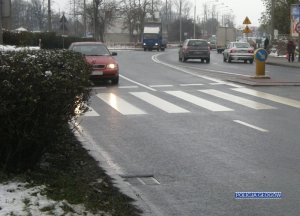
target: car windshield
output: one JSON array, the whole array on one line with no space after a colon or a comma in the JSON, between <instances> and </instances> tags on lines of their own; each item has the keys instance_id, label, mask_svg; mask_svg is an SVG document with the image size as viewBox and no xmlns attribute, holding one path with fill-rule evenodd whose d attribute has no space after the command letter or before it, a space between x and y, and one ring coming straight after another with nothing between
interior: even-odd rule
<instances>
[{"instance_id":1,"label":"car windshield","mask_svg":"<svg viewBox=\"0 0 300 216\"><path fill-rule=\"evenodd\" d=\"M192 40L188 42L188 46L192 46L207 47L208 45L208 43L206 41L198 40Z\"/></svg>"},{"instance_id":2,"label":"car windshield","mask_svg":"<svg viewBox=\"0 0 300 216\"><path fill-rule=\"evenodd\" d=\"M157 39L158 38L158 34L156 34L146 33L148 34L144 34L143 38L144 36L144 39Z\"/></svg>"},{"instance_id":3,"label":"car windshield","mask_svg":"<svg viewBox=\"0 0 300 216\"><path fill-rule=\"evenodd\" d=\"M81 53L88 56L97 56L110 55L110 53L109 51L104 45L98 44L97 45L93 44L88 45L84 44L85 45L76 45L72 47L72 49L73 51Z\"/></svg>"},{"instance_id":4,"label":"car windshield","mask_svg":"<svg viewBox=\"0 0 300 216\"><path fill-rule=\"evenodd\" d=\"M248 48L251 46L247 43L236 43L233 45L237 48Z\"/></svg>"}]
</instances>

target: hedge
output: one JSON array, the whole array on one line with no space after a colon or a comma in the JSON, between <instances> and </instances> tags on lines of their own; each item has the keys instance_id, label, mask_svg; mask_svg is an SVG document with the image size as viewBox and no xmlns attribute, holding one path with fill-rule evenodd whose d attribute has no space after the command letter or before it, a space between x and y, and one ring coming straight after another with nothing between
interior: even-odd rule
<instances>
[{"instance_id":1,"label":"hedge","mask_svg":"<svg viewBox=\"0 0 300 216\"><path fill-rule=\"evenodd\" d=\"M91 72L91 68L84 60L82 55L66 50L40 50L36 51L24 50L26 51L0 53L0 150L0 169L13 171L16 170L24 170L33 167L40 159L45 151L55 143L61 134L63 128L74 118L78 116L78 112L84 112L87 108L87 104L90 94L90 86L89 76Z\"/></svg>"},{"instance_id":2,"label":"hedge","mask_svg":"<svg viewBox=\"0 0 300 216\"><path fill-rule=\"evenodd\" d=\"M55 32L37 32L39 33L31 32L18 32L4 31L3 34L3 43L7 45L26 46L39 46L39 41L41 38L41 48L46 49L57 49L68 48L69 46L72 42L87 41L92 41L95 39L91 38L69 37L63 37L58 35L57 36Z\"/></svg>"}]
</instances>

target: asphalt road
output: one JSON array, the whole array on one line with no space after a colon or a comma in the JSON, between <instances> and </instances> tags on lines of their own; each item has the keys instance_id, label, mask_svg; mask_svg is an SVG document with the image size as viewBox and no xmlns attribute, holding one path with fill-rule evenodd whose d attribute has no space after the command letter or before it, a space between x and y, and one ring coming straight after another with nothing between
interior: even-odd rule
<instances>
[{"instance_id":1,"label":"asphalt road","mask_svg":"<svg viewBox=\"0 0 300 216\"><path fill-rule=\"evenodd\" d=\"M100 85L94 88L90 106L92 110L80 118L80 126L84 134L95 146L105 159L111 169L123 179L144 203L145 215L182 216L214 216L223 215L240 216L257 215L261 216L278 215L290 216L299 215L300 185L300 88L295 86L251 87L222 81L226 76L251 75L255 73L255 64L233 63L224 63L221 55L212 51L210 64L193 61L185 63L179 62L176 50L167 50L165 52L119 51L117 58L120 64L121 77L119 86ZM282 199L235 199L235 192L282 192ZM266 66L267 73L298 79L300 74L297 68L287 68L275 66Z\"/></svg>"}]
</instances>

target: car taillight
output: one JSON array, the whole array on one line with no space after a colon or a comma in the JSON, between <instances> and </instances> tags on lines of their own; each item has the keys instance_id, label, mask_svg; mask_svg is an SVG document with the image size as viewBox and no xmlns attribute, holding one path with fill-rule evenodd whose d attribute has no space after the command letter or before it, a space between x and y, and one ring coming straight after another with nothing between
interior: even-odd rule
<instances>
[{"instance_id":1,"label":"car taillight","mask_svg":"<svg viewBox=\"0 0 300 216\"><path fill-rule=\"evenodd\" d=\"M183 47L183 52L188 52L189 50L189 48L187 47Z\"/></svg>"},{"instance_id":2,"label":"car taillight","mask_svg":"<svg viewBox=\"0 0 300 216\"><path fill-rule=\"evenodd\" d=\"M254 53L254 50L248 50L248 53Z\"/></svg>"},{"instance_id":3,"label":"car taillight","mask_svg":"<svg viewBox=\"0 0 300 216\"><path fill-rule=\"evenodd\" d=\"M233 53L237 51L235 49L231 49L230 52L231 53Z\"/></svg>"}]
</instances>

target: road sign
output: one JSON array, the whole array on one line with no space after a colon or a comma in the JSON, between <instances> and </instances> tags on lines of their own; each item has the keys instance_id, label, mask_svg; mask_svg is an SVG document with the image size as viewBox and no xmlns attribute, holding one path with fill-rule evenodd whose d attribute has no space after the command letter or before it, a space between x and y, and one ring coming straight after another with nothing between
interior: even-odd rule
<instances>
[{"instance_id":1,"label":"road sign","mask_svg":"<svg viewBox=\"0 0 300 216\"><path fill-rule=\"evenodd\" d=\"M264 49L259 49L257 50L256 50L254 55L255 59L261 61L259 62L264 62L266 61L268 56L268 52Z\"/></svg>"},{"instance_id":2,"label":"road sign","mask_svg":"<svg viewBox=\"0 0 300 216\"><path fill-rule=\"evenodd\" d=\"M300 22L298 22L295 27L295 31L299 34L300 34Z\"/></svg>"},{"instance_id":3,"label":"road sign","mask_svg":"<svg viewBox=\"0 0 300 216\"><path fill-rule=\"evenodd\" d=\"M244 19L243 24L247 25L251 24L251 23L250 19L246 16L245 21Z\"/></svg>"},{"instance_id":4,"label":"road sign","mask_svg":"<svg viewBox=\"0 0 300 216\"><path fill-rule=\"evenodd\" d=\"M247 33L246 34L253 32L252 31L247 25L243 31L243 33Z\"/></svg>"}]
</instances>

